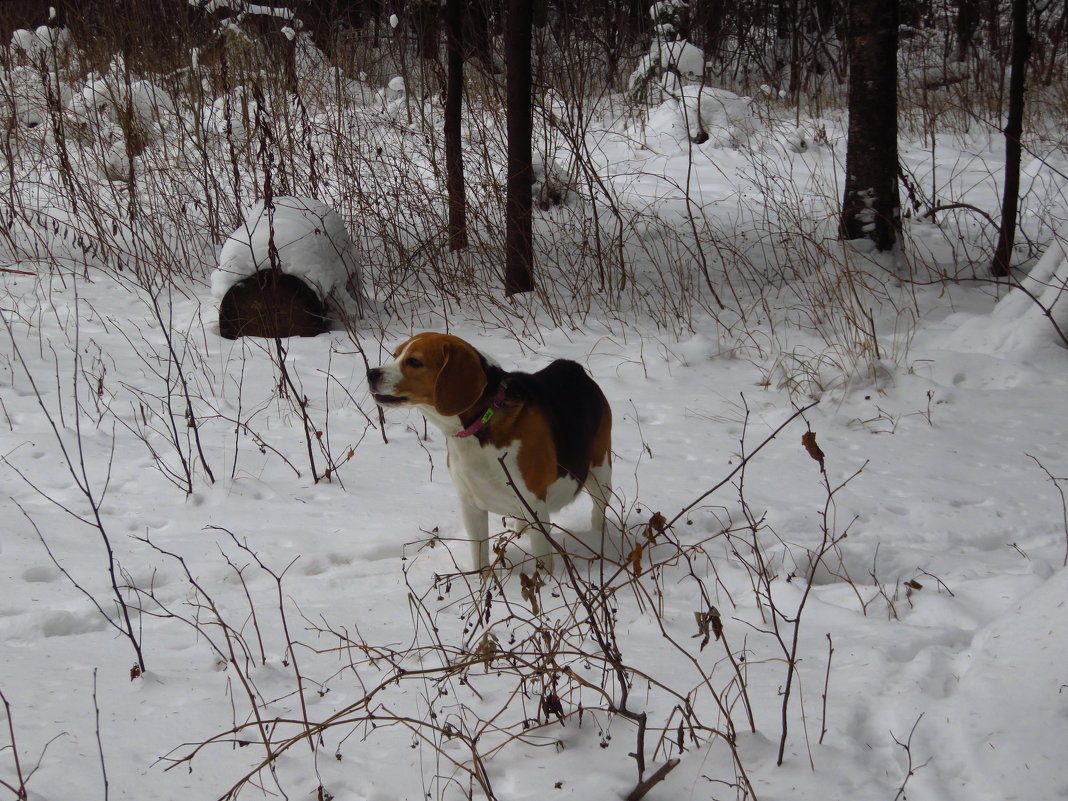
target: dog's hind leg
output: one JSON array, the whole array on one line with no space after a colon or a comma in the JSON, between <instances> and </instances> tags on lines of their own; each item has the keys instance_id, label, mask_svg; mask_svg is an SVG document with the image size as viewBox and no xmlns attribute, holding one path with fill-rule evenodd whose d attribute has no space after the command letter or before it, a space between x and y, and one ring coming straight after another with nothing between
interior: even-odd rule
<instances>
[{"instance_id":1,"label":"dog's hind leg","mask_svg":"<svg viewBox=\"0 0 1068 801\"><path fill-rule=\"evenodd\" d=\"M612 468L610 460L606 459L601 465L591 467L584 485L584 490L591 496L593 503L593 508L591 518L591 528L596 532L603 532L605 528L606 516L606 510L612 495Z\"/></svg>"}]
</instances>

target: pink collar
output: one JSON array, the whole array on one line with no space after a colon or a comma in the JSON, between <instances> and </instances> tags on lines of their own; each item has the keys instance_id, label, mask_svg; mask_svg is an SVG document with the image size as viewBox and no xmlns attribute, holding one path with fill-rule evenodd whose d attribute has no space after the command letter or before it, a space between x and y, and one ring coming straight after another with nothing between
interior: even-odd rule
<instances>
[{"instance_id":1,"label":"pink collar","mask_svg":"<svg viewBox=\"0 0 1068 801\"><path fill-rule=\"evenodd\" d=\"M496 410L500 409L504 404L507 382L502 381L489 406L483 414L471 424L456 434L454 435L459 438L467 438L479 432L492 418Z\"/></svg>"}]
</instances>

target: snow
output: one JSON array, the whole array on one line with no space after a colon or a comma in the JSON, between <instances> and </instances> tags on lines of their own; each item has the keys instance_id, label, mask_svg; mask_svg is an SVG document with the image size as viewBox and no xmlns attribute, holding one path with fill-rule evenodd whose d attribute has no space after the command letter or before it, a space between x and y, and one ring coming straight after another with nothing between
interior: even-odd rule
<instances>
[{"instance_id":1,"label":"snow","mask_svg":"<svg viewBox=\"0 0 1068 801\"><path fill-rule=\"evenodd\" d=\"M1057 311L1068 255L1054 239L1022 285L1002 297L985 283L911 284L846 250L857 280L885 280L864 308L883 350L866 370L854 369L833 265L789 275L790 292L751 297L745 326L695 304L676 331L638 313L549 315L532 299L519 309L479 297L390 318L371 297L368 318L343 332L285 342L283 356L266 342L220 340L211 318L228 286L264 266L270 227L282 267L346 304L364 265L355 242L381 244L324 201L276 196L271 225L258 203L220 248L217 269L168 290L138 285L106 264L70 257L60 233L49 261L38 238L5 253L0 276L0 515L0 693L0 780L17 788L16 753L30 800L222 798L247 774L242 797L393 799L483 797L480 779L502 800L622 798L636 786L637 723L608 708L622 702L613 664L585 626L586 612L563 569L537 594L516 571L499 573L500 586L465 573L468 554L440 434L414 414L390 412L381 426L363 375L415 329L447 327L512 369L534 370L559 356L581 362L614 405L615 491L608 542L587 529L585 500L557 515L580 578L615 594L591 594L631 681L627 709L647 715L646 776L672 757L681 761L647 799L756 798L954 801L1066 798L1068 738L1068 540L1062 503L1068 435L1068 353L1031 295ZM840 120L805 121L804 149L793 126L757 122L749 100L707 87L700 96L709 141L688 143L676 100L651 110L642 130L614 120L594 148L599 178L612 185L648 253L666 240L647 210L666 226L685 226L684 184L738 267L752 252L787 253L800 265L806 236L781 244L756 237L773 223L818 216L820 188L836 181L844 154ZM1001 154L995 146L964 139L938 145L962 199L994 213ZM964 269L970 229L912 220L906 245L912 269ZM132 680L133 647L109 620L119 622L97 513L120 570L115 578L131 609L148 672ZM1064 187L1035 166L1033 236L1063 216ZM802 606L784 760L777 765L787 663L773 620L789 646L794 612ZM60 231L79 230L78 215L42 189L40 211ZM902 143L910 169L935 171L926 143ZM827 473L800 444L806 429L815 432ZM714 605L726 639L702 641ZM678 522L666 533L650 522L655 511ZM506 558L520 562L523 539L507 544ZM539 219L567 223L566 205ZM287 372L300 392L279 389ZM305 740L305 722L325 724ZM721 735L737 729L736 751Z\"/></svg>"},{"instance_id":2,"label":"snow","mask_svg":"<svg viewBox=\"0 0 1068 801\"><path fill-rule=\"evenodd\" d=\"M953 670L943 678L952 690L945 698L934 698L928 710L933 724L920 742L945 743L950 758L959 758L974 776L974 785L992 798L1022 798L1027 791L1021 784L1045 789L1050 798L1064 797L1068 791L1062 755L1054 744L1064 732L1065 705L1064 654L1056 642L1068 620L1068 571L1060 569L974 637L970 647L951 663L939 667ZM1022 733L1015 724L1026 720L1028 728ZM1028 777L1021 783L1021 771Z\"/></svg>"},{"instance_id":3,"label":"snow","mask_svg":"<svg viewBox=\"0 0 1068 801\"><path fill-rule=\"evenodd\" d=\"M1003 348L1023 347L1043 342L1066 344L1062 336L1068 332L1068 306L1063 301L1063 294L1068 286L1068 254L1064 247L1064 240L1058 236L1050 244L1046 251L1018 287L1000 302L992 315L993 327L1005 337Z\"/></svg>"}]
</instances>

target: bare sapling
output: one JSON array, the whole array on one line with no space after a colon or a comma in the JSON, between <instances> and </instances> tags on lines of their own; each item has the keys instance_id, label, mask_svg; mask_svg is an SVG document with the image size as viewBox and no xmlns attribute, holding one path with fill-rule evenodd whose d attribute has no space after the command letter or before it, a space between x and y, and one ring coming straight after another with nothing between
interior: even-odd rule
<instances>
[{"instance_id":1,"label":"bare sapling","mask_svg":"<svg viewBox=\"0 0 1068 801\"><path fill-rule=\"evenodd\" d=\"M125 338L148 372L159 381L160 387L157 392L124 383L124 387L137 399L138 407L129 419L115 409L113 418L144 443L156 466L165 477L187 495L194 492L198 465L209 484L214 484L215 476L205 450L200 430L204 420L198 412L186 360L200 358L197 348L190 344L188 331L184 334L176 330L170 286L166 285L158 288L147 287L142 291L148 295L146 302L159 326L157 330L164 339L167 351L161 354L142 332L143 347L134 342L131 335L120 327L117 331ZM166 441L177 460L177 467L153 443L154 435L160 436Z\"/></svg>"},{"instance_id":2,"label":"bare sapling","mask_svg":"<svg viewBox=\"0 0 1068 801\"><path fill-rule=\"evenodd\" d=\"M226 667L245 703L240 707L235 704L232 728L206 741L189 747L181 746L160 757L168 770L188 764L201 751L215 744L246 746L254 742L263 749L263 758L254 760L260 766L221 797L233 798L242 787L266 767L268 776L284 796L284 791L272 766L283 749L277 746L278 730L286 721L270 717L271 699L263 696L256 684L255 671L269 662L268 653L278 647L277 641L266 642L270 630L249 588L245 567L224 553L224 559L240 585L248 607L240 619L232 622L228 607L217 598L193 572L185 558L144 538L144 542L162 555L177 563L192 591L192 595L177 605L158 595L153 588L130 587L136 593L141 614L149 617L174 621L192 628ZM303 693L305 685L298 669L294 668L302 709L306 710ZM287 637L281 645L283 661L292 655L294 642ZM269 571L280 594L284 570L280 573ZM253 555L231 532L225 531L242 552ZM306 713L304 719L292 722L302 732L309 727ZM263 564L255 557L257 567L265 571ZM294 742L302 742L305 737L299 735ZM315 741L309 738L308 744L314 749ZM285 618L284 604L278 611ZM288 630L283 620L282 631Z\"/></svg>"},{"instance_id":3,"label":"bare sapling","mask_svg":"<svg viewBox=\"0 0 1068 801\"><path fill-rule=\"evenodd\" d=\"M685 750L683 731L687 731L695 744L700 741L697 733L726 741L730 750L739 781L752 798L756 797L737 750L736 729L730 707L693 654L670 634L659 612L655 596L639 581L644 571L640 564L642 547L636 547L619 563L610 563L603 553L593 560L600 570L587 577L580 571L577 558L562 545L572 537L570 532L540 520L517 487L502 457L499 461L509 486L526 510L530 524L537 528L564 564L565 580L556 584L556 594L565 599L571 618L581 628L567 632L569 641L575 635L588 636L596 646L592 651L573 646L589 661L596 660L604 665L601 682L598 687L579 682L598 692L608 713L630 721L635 727L635 750L629 754L635 760L639 782L627 798L640 799L678 765L679 759L672 757L647 776L647 739L651 725L647 712L634 709L629 700L635 681L643 681L678 699L668 720L653 727L660 735L654 752L663 750L669 732L678 732L673 745L680 753ZM708 725L696 714L691 701L693 690L685 696L650 673L629 664L624 658L616 628L616 611L622 590L633 592L643 601L643 607L654 616L663 638L692 665L701 679L699 690L708 694L724 723L722 728ZM552 576L543 576L536 570L533 579L522 573L523 594L540 620L547 613L539 608L540 591ZM710 627L727 648L715 609L708 603L709 612L696 616L706 635ZM752 715L743 679L733 656L727 649L740 693L752 726ZM651 543L650 526L664 533L663 517L646 528L647 538ZM685 549L676 545L678 551L670 552L665 562L674 562ZM614 676L615 692L605 685L606 676ZM664 588L657 581L655 595L663 598ZM660 564L653 564L651 575L658 577ZM571 670L568 678L577 679L579 674ZM555 691L550 695L558 705L559 699ZM701 642L700 650L708 643L707 635Z\"/></svg>"},{"instance_id":4,"label":"bare sapling","mask_svg":"<svg viewBox=\"0 0 1068 801\"><path fill-rule=\"evenodd\" d=\"M836 551L840 542L846 537L850 526L840 531L835 526L835 496L863 470L863 466L838 484L832 486L825 466L825 456L812 431L808 429L801 438L802 446L813 460L818 461L825 498L819 513L819 542L806 553L805 566L798 577L803 581L800 597L792 610L782 607L776 587L777 575L769 568L761 538L762 531L770 530L763 516L755 514L745 497L745 462L740 466L738 486L739 500L749 537L746 547L750 550L751 559L741 559L751 577L762 610L767 609L765 619L768 626L761 632L771 636L782 652L786 666L786 675L783 683L777 765L783 765L790 726L790 705L796 684L800 695L797 667L799 659L801 625L804 610L814 585L814 578L828 556ZM807 743L807 723L803 710L801 719L805 725ZM745 446L743 434L742 450L744 459ZM748 422L748 409L746 405L746 426Z\"/></svg>"},{"instance_id":5,"label":"bare sapling","mask_svg":"<svg viewBox=\"0 0 1068 801\"><path fill-rule=\"evenodd\" d=\"M17 740L15 722L12 705L1 688L0 691L0 702L4 709L9 743L5 746L0 746L0 754L6 751L10 751L13 776L10 780L0 778L0 787L10 793L10 797L18 801L29 801L29 792L28 784L41 765L49 746L64 733L55 736L45 743L37 759L32 765L24 763Z\"/></svg>"},{"instance_id":6,"label":"bare sapling","mask_svg":"<svg viewBox=\"0 0 1068 801\"><path fill-rule=\"evenodd\" d=\"M91 475L81 427L82 409L80 401L83 380L82 357L79 325L75 322L71 352L74 360L71 371L73 405L73 431L66 431L46 402L30 367L25 359L10 321L5 316L4 323L16 360L24 373L39 407L53 433L63 461L88 509L87 515L48 494L8 460L4 459L35 492L68 514L96 531L105 552L106 567L116 611L108 613L92 594L74 582L74 586L86 595L111 626L117 629L130 644L137 660L131 671L131 678L140 677L146 668L140 637L140 627L134 623L130 608L120 585L120 569L111 538L102 510L103 501L107 491L114 449L114 436L102 484L98 484ZM64 575L73 582L70 574L49 548L49 555ZM75 294L74 313L79 314L79 301ZM46 549L49 545L34 524Z\"/></svg>"},{"instance_id":7,"label":"bare sapling","mask_svg":"<svg viewBox=\"0 0 1068 801\"><path fill-rule=\"evenodd\" d=\"M1056 477L1048 470L1038 458L1030 454L1027 455L1033 460L1045 474L1047 478L1053 485L1059 497L1061 509L1062 524L1065 532L1065 554L1063 566L1068 566L1068 502L1063 485L1068 482L1068 477Z\"/></svg>"},{"instance_id":8,"label":"bare sapling","mask_svg":"<svg viewBox=\"0 0 1068 801\"><path fill-rule=\"evenodd\" d=\"M930 758L919 764L916 764L912 749L912 739L924 715L922 712L913 724L904 743L891 733L893 740L904 752L906 763L904 776L893 801L898 801L907 798L906 789L909 782L916 772L924 767L930 762Z\"/></svg>"},{"instance_id":9,"label":"bare sapling","mask_svg":"<svg viewBox=\"0 0 1068 801\"><path fill-rule=\"evenodd\" d=\"M820 523L820 542L809 555L801 598L791 616L779 609L773 596L770 580L765 583L766 599L771 610L772 630L786 657L787 675L783 692L782 715L782 728L776 764L783 764L787 738L791 690L797 677L797 667L801 621L804 609L814 584L815 575L828 555L834 552L840 542L847 536L851 523L838 532L835 527L835 496L865 469L863 465L837 485L832 486L824 463L825 457L816 440L815 434L809 428L802 437L802 444L813 460L818 461L826 499L819 513ZM780 627L780 621L793 628L787 636Z\"/></svg>"}]
</instances>

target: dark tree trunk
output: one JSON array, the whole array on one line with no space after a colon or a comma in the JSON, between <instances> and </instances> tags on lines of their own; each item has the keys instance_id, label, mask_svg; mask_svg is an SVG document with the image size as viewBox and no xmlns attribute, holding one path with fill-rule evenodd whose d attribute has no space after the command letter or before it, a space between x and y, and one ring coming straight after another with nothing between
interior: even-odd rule
<instances>
[{"instance_id":1,"label":"dark tree trunk","mask_svg":"<svg viewBox=\"0 0 1068 801\"><path fill-rule=\"evenodd\" d=\"M423 0L417 0L409 5L412 24L418 38L420 58L427 60L437 60L439 56L438 50L440 35L440 12L437 0L430 2Z\"/></svg>"},{"instance_id":2,"label":"dark tree trunk","mask_svg":"<svg viewBox=\"0 0 1068 801\"><path fill-rule=\"evenodd\" d=\"M980 20L980 5L979 0L959 0L955 23L957 42L957 61L965 61L970 53L974 39Z\"/></svg>"},{"instance_id":3,"label":"dark tree trunk","mask_svg":"<svg viewBox=\"0 0 1068 801\"><path fill-rule=\"evenodd\" d=\"M789 70L790 96L796 98L796 83L800 70L797 56L798 40L798 0L784 0L778 4L776 16L776 35L773 67L775 79L781 87L784 75Z\"/></svg>"},{"instance_id":4,"label":"dark tree trunk","mask_svg":"<svg viewBox=\"0 0 1068 801\"><path fill-rule=\"evenodd\" d=\"M1006 125L1004 130L1006 151L1001 224L999 236L991 267L992 275L1006 278L1010 273L1019 198L1021 151L1021 139L1023 130L1024 101L1026 70L1031 41L1027 26L1028 0L1013 0L1012 11L1012 48L1010 68L1008 110Z\"/></svg>"},{"instance_id":5,"label":"dark tree trunk","mask_svg":"<svg viewBox=\"0 0 1068 801\"><path fill-rule=\"evenodd\" d=\"M699 31L699 41L708 56L713 57L718 56L725 37L725 0L699 0L691 4L695 30Z\"/></svg>"},{"instance_id":6,"label":"dark tree trunk","mask_svg":"<svg viewBox=\"0 0 1068 801\"><path fill-rule=\"evenodd\" d=\"M532 0L532 23L535 28L542 29L549 24L549 4L548 0ZM562 18L566 15L561 14Z\"/></svg>"},{"instance_id":7,"label":"dark tree trunk","mask_svg":"<svg viewBox=\"0 0 1068 801\"><path fill-rule=\"evenodd\" d=\"M465 26L464 39L465 44L469 51L465 56L470 55L477 59L484 70L490 73L495 73L493 54L492 39L490 28L490 17L489 0L465 0L464 5L466 13L464 22Z\"/></svg>"},{"instance_id":8,"label":"dark tree trunk","mask_svg":"<svg viewBox=\"0 0 1068 801\"><path fill-rule=\"evenodd\" d=\"M533 184L532 153L533 116L532 111L532 73L531 64L532 10L529 0L510 0L506 20L507 169L505 293L509 295L533 290L532 188Z\"/></svg>"},{"instance_id":9,"label":"dark tree trunk","mask_svg":"<svg viewBox=\"0 0 1068 801\"><path fill-rule=\"evenodd\" d=\"M1004 51L1000 9L1001 7L1000 0L982 0L982 10L981 15L986 24L986 34L985 49L994 54L997 59L1002 60L1008 56Z\"/></svg>"},{"instance_id":10,"label":"dark tree trunk","mask_svg":"<svg viewBox=\"0 0 1068 801\"><path fill-rule=\"evenodd\" d=\"M465 185L461 136L464 52L463 47L462 0L448 0L445 7L447 39L447 80L444 114L444 126L446 169L446 179L449 211L448 228L449 249L454 252L468 246L467 232Z\"/></svg>"},{"instance_id":11,"label":"dark tree trunk","mask_svg":"<svg viewBox=\"0 0 1068 801\"><path fill-rule=\"evenodd\" d=\"M849 85L849 122L845 184L840 230L842 239L870 238L880 252L892 250L900 231L900 204L898 186L897 121L897 0L852 0L850 7L848 45L850 74Z\"/></svg>"},{"instance_id":12,"label":"dark tree trunk","mask_svg":"<svg viewBox=\"0 0 1068 801\"><path fill-rule=\"evenodd\" d=\"M1051 86L1058 72L1059 58L1059 53L1061 46L1065 39L1065 35L1068 30L1068 0L1064 0L1060 16L1054 30L1050 35L1051 43L1047 69L1043 81L1043 86Z\"/></svg>"}]
</instances>

